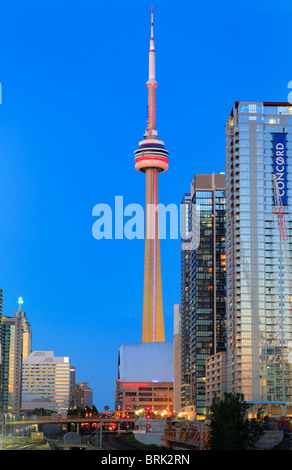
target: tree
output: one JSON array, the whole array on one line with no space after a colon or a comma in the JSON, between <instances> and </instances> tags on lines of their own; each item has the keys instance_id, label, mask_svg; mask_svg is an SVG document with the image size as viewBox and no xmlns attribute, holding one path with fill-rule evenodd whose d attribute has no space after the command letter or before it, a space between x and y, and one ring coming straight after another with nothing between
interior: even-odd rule
<instances>
[{"instance_id":1,"label":"tree","mask_svg":"<svg viewBox=\"0 0 292 470\"><path fill-rule=\"evenodd\" d=\"M214 398L211 407L210 432L210 442L211 450L247 450L253 448L258 440L264 433L267 428L267 418L263 414L262 409L259 410L256 418L248 419L247 414L249 406L244 400L244 396L241 394L224 393L224 399Z\"/></svg>"},{"instance_id":2,"label":"tree","mask_svg":"<svg viewBox=\"0 0 292 470\"><path fill-rule=\"evenodd\" d=\"M85 417L89 415L90 411L90 408L86 405L81 411L81 416Z\"/></svg>"},{"instance_id":3,"label":"tree","mask_svg":"<svg viewBox=\"0 0 292 470\"><path fill-rule=\"evenodd\" d=\"M98 410L97 410L95 405L92 405L91 410L91 412L93 416L97 416L98 414Z\"/></svg>"},{"instance_id":4,"label":"tree","mask_svg":"<svg viewBox=\"0 0 292 470\"><path fill-rule=\"evenodd\" d=\"M67 415L70 416L78 416L79 413L80 415L80 408L76 405L72 406L67 410Z\"/></svg>"}]
</instances>

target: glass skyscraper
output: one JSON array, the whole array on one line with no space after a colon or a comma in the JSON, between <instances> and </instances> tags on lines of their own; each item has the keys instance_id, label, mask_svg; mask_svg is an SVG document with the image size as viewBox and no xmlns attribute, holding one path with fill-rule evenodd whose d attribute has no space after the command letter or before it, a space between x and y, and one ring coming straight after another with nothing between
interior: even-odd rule
<instances>
[{"instance_id":1,"label":"glass skyscraper","mask_svg":"<svg viewBox=\"0 0 292 470\"><path fill-rule=\"evenodd\" d=\"M31 326L25 312L21 310L23 309L21 307L23 303L21 296L18 300L19 305L19 309L14 314L14 316L21 319L22 339L22 360L26 359L26 358L32 351L32 331Z\"/></svg>"},{"instance_id":2,"label":"glass skyscraper","mask_svg":"<svg viewBox=\"0 0 292 470\"><path fill-rule=\"evenodd\" d=\"M191 390L189 353L190 349L189 329L190 309L189 301L190 271L190 263L191 259L189 251L181 249L181 254L181 407L184 408L192 404L191 395ZM182 211L182 217L181 219L186 233L190 232L190 213L191 195L187 192L183 198L181 205Z\"/></svg>"},{"instance_id":3,"label":"glass skyscraper","mask_svg":"<svg viewBox=\"0 0 292 470\"><path fill-rule=\"evenodd\" d=\"M21 319L16 317L7 317L3 316L1 322L2 330L1 334L2 350L1 380L0 397L0 413L10 413L16 416L19 416L21 405L21 384L22 362L22 330Z\"/></svg>"},{"instance_id":4,"label":"glass skyscraper","mask_svg":"<svg viewBox=\"0 0 292 470\"><path fill-rule=\"evenodd\" d=\"M21 405L22 383L22 362L32 350L32 333L31 326L26 316L26 313L22 311L21 306L23 302L21 296L18 301L19 305L19 310L14 313L14 317L1 316L2 310L2 290L0 293L0 321L1 343L1 360L2 362L0 370L0 412L5 413L10 413L19 416Z\"/></svg>"},{"instance_id":5,"label":"glass skyscraper","mask_svg":"<svg viewBox=\"0 0 292 470\"><path fill-rule=\"evenodd\" d=\"M3 295L3 291L4 290L0 289L0 401L1 399L1 390L3 386L2 383L2 351L3 347L2 342L2 309ZM0 402L0 414L1 412L1 404Z\"/></svg>"},{"instance_id":6,"label":"glass skyscraper","mask_svg":"<svg viewBox=\"0 0 292 470\"><path fill-rule=\"evenodd\" d=\"M181 254L181 345L182 355L181 360L182 382L182 408L194 406L195 415L206 415L206 407L205 385L206 379L206 357L226 350L226 328L225 323L226 301L226 265L225 242L225 174L196 174L192 183L191 194L185 194L182 205L189 208L189 218L186 223L192 228L190 203L199 208L200 220L200 234L198 246L194 249L182 249Z\"/></svg>"},{"instance_id":7,"label":"glass skyscraper","mask_svg":"<svg viewBox=\"0 0 292 470\"><path fill-rule=\"evenodd\" d=\"M290 255L292 219L290 200L292 193L291 165L292 151L292 106L287 103L253 102L235 102L226 125L226 173L227 225L226 242L227 292L227 391L243 393L246 401L252 403L264 403L272 413L291 414L292 396L292 362L291 358L292 322L290 297L291 289ZM275 187L278 187L280 199L275 198Z\"/></svg>"}]
</instances>

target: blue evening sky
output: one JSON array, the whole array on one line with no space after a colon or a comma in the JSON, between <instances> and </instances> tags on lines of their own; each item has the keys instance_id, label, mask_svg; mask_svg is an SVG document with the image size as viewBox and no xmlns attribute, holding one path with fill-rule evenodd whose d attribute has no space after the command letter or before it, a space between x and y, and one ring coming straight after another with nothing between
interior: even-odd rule
<instances>
[{"instance_id":1,"label":"blue evening sky","mask_svg":"<svg viewBox=\"0 0 292 470\"><path fill-rule=\"evenodd\" d=\"M146 120L148 58L151 4L154 6L157 90L157 129L170 154L169 171L159 177L159 202L180 204L184 192L188 192L194 173L220 172L225 170L225 124L235 100L288 101L288 83L292 78L292 5L289 0L203 1L187 0L132 1L62 0L2 0L0 6L0 81L2 85L2 103L0 107L0 221L0 286L4 293L3 314L10 316L16 310L18 296L24 297L24 308L32 326L34 350L54 350L56 355L69 356L77 371L76 381L88 381L94 392L94 403L100 411L105 405L114 406L114 384L117 374L118 347L124 343L139 342L141 338L144 240L95 240L92 235L92 208L100 202L114 207L115 196L123 196L125 205L132 203L144 204L145 176L135 171L133 153L144 133ZM173 321L173 305L180 302L180 244L178 240L162 240L161 247L166 340L172 341Z\"/></svg>"}]
</instances>

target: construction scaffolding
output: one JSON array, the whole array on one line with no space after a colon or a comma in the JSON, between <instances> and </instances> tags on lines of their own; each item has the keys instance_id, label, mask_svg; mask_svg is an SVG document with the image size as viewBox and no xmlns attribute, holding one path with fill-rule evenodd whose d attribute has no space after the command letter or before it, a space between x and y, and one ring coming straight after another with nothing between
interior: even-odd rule
<instances>
[{"instance_id":1,"label":"construction scaffolding","mask_svg":"<svg viewBox=\"0 0 292 470\"><path fill-rule=\"evenodd\" d=\"M177 449L206 450L210 450L209 440L210 438L210 431L208 425L203 421L175 421L168 419L165 427L164 434L161 438L161 445L171 449Z\"/></svg>"}]
</instances>

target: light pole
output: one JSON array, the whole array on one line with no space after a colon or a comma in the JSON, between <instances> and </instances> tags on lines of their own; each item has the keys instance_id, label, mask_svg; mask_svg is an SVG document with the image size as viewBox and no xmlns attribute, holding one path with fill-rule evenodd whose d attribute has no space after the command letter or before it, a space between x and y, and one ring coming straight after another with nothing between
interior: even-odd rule
<instances>
[{"instance_id":1,"label":"light pole","mask_svg":"<svg viewBox=\"0 0 292 470\"><path fill-rule=\"evenodd\" d=\"M4 425L5 415L3 415L1 416L2 432L2 444L1 448L4 449Z\"/></svg>"},{"instance_id":2,"label":"light pole","mask_svg":"<svg viewBox=\"0 0 292 470\"><path fill-rule=\"evenodd\" d=\"M8 415L4 414L3 416L2 427L3 425L3 430L2 434L3 438L3 450L5 446L6 432L6 416Z\"/></svg>"},{"instance_id":3,"label":"light pole","mask_svg":"<svg viewBox=\"0 0 292 470\"><path fill-rule=\"evenodd\" d=\"M205 423L205 420L199 420L199 424L200 436L200 445L199 450L203 450L202 439L202 425L206 424Z\"/></svg>"},{"instance_id":4,"label":"light pole","mask_svg":"<svg viewBox=\"0 0 292 470\"><path fill-rule=\"evenodd\" d=\"M100 436L99 449L102 450L102 421L100 421Z\"/></svg>"}]
</instances>

